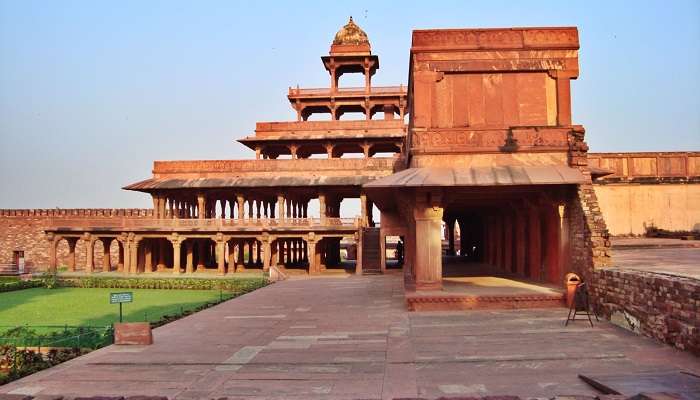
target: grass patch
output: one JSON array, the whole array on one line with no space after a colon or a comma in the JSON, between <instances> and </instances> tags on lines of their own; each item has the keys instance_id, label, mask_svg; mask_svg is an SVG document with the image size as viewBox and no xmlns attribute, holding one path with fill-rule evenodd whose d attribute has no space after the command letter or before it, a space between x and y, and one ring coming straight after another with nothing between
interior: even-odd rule
<instances>
[{"instance_id":1,"label":"grass patch","mask_svg":"<svg viewBox=\"0 0 700 400\"><path fill-rule=\"evenodd\" d=\"M7 326L30 325L51 325L100 326L109 325L118 320L118 305L109 304L109 293L123 291L123 289L97 288L58 288L54 289L32 288L12 292L0 293L0 325ZM155 320L164 315L176 313L180 308L191 309L207 302L218 300L220 294L219 290L176 290L154 289L127 289L134 293L134 302L123 304L124 320L128 322Z\"/></svg>"}]
</instances>

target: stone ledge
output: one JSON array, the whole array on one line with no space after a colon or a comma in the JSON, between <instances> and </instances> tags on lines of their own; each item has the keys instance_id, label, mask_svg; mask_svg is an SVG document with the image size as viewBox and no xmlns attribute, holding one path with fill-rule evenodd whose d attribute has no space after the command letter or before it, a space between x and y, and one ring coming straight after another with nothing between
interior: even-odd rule
<instances>
[{"instance_id":1,"label":"stone ledge","mask_svg":"<svg viewBox=\"0 0 700 400\"><path fill-rule=\"evenodd\" d=\"M514 309L537 308L557 308L564 307L565 303L565 298L564 294L556 295L531 295L477 296L465 296L446 294L442 295L436 294L426 294L406 293L406 303L409 311L433 311L487 309Z\"/></svg>"}]
</instances>

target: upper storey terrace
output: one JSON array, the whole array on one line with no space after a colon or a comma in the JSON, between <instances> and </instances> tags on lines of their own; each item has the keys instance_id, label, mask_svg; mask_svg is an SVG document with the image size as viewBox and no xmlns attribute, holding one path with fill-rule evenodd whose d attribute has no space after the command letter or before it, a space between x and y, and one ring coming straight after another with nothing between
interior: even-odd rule
<instances>
[{"instance_id":1,"label":"upper storey terrace","mask_svg":"<svg viewBox=\"0 0 700 400\"><path fill-rule=\"evenodd\" d=\"M365 32L350 18L349 22L338 31L331 45L329 55L322 57L324 67L330 76L330 86L326 88L289 88L288 99L297 113L297 122L260 122L256 124L255 134L237 141L256 151L256 158L271 159L288 156L293 159L302 159L317 155L337 158L353 153L369 158L379 153L394 155L402 152L406 133L405 116L407 112L407 87L403 85L383 87L372 86L371 79L379 67L379 57L371 53L371 47ZM350 73L362 73L365 79L364 87L339 88L339 76ZM327 114L327 120L309 120L313 114ZM359 114L359 118L347 119L348 114Z\"/></svg>"},{"instance_id":2,"label":"upper storey terrace","mask_svg":"<svg viewBox=\"0 0 700 400\"><path fill-rule=\"evenodd\" d=\"M330 75L330 87L309 89L299 88L289 88L288 98L292 106L296 111L298 121L306 121L312 114L321 113L330 114L332 121L339 120L345 113L356 112L363 113L366 120L371 120L376 113L384 113L384 119L392 119L397 117L403 121L406 111L407 88L402 85L386 87L373 87L370 80L380 66L378 56L371 53L371 47L367 35L360 27L356 25L351 17L348 23L336 33L328 56L322 56L323 65ZM363 73L365 80L365 87L349 88L339 88L338 82L342 75L348 73Z\"/></svg>"}]
</instances>

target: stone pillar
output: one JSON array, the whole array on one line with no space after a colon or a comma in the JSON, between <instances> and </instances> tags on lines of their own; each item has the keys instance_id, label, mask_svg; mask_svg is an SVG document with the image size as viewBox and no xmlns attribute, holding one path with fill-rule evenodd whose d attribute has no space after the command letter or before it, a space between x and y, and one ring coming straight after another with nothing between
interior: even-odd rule
<instances>
[{"instance_id":1,"label":"stone pillar","mask_svg":"<svg viewBox=\"0 0 700 400\"><path fill-rule=\"evenodd\" d=\"M226 273L225 266L225 253L224 255L225 242L223 236L219 233L213 238L216 242L216 250L217 267L217 271L219 275L223 275Z\"/></svg>"},{"instance_id":2,"label":"stone pillar","mask_svg":"<svg viewBox=\"0 0 700 400\"><path fill-rule=\"evenodd\" d=\"M327 214L326 205L326 197L325 193L319 193L318 199L319 201L319 208L321 224L324 225L326 222L326 212Z\"/></svg>"},{"instance_id":3,"label":"stone pillar","mask_svg":"<svg viewBox=\"0 0 700 400\"><path fill-rule=\"evenodd\" d=\"M158 196L152 193L151 193L153 205L154 214L153 215L155 219L160 218L158 217L159 207L159 201Z\"/></svg>"},{"instance_id":4,"label":"stone pillar","mask_svg":"<svg viewBox=\"0 0 700 400\"><path fill-rule=\"evenodd\" d=\"M148 241L144 242L144 269L146 273L152 273L153 271L153 256L152 241Z\"/></svg>"},{"instance_id":5,"label":"stone pillar","mask_svg":"<svg viewBox=\"0 0 700 400\"><path fill-rule=\"evenodd\" d=\"M551 283L560 283L559 259L560 241L560 219L557 204L544 206L543 219L545 226L545 241L544 252L545 278Z\"/></svg>"},{"instance_id":6,"label":"stone pillar","mask_svg":"<svg viewBox=\"0 0 700 400\"><path fill-rule=\"evenodd\" d=\"M327 152L327 156L329 159L333 158L333 145L331 144L326 144L325 147Z\"/></svg>"},{"instance_id":7,"label":"stone pillar","mask_svg":"<svg viewBox=\"0 0 700 400\"><path fill-rule=\"evenodd\" d=\"M238 218L239 220L243 220L245 219L245 215L244 206L245 199L243 195L238 194L236 197L237 201L238 214Z\"/></svg>"},{"instance_id":8,"label":"stone pillar","mask_svg":"<svg viewBox=\"0 0 700 400\"><path fill-rule=\"evenodd\" d=\"M272 249L269 237L265 236L259 239L262 246L263 264L262 262L263 271L268 271L271 265L272 257Z\"/></svg>"},{"instance_id":9,"label":"stone pillar","mask_svg":"<svg viewBox=\"0 0 700 400\"><path fill-rule=\"evenodd\" d=\"M227 258L228 265L227 269L227 273L231 273L235 272L235 263L236 265L235 250L234 242L233 240L229 240L226 244L228 249Z\"/></svg>"},{"instance_id":10,"label":"stone pillar","mask_svg":"<svg viewBox=\"0 0 700 400\"><path fill-rule=\"evenodd\" d=\"M129 267L130 273L135 274L138 272L138 249L140 238L137 238L132 232L130 235L130 256Z\"/></svg>"},{"instance_id":11,"label":"stone pillar","mask_svg":"<svg viewBox=\"0 0 700 400\"><path fill-rule=\"evenodd\" d=\"M103 257L102 272L109 272L111 268L111 255L110 246L112 241L111 238L102 237L100 239L103 244Z\"/></svg>"},{"instance_id":12,"label":"stone pillar","mask_svg":"<svg viewBox=\"0 0 700 400\"><path fill-rule=\"evenodd\" d=\"M363 231L361 227L355 235L356 249L356 267L355 274L362 274L363 266L363 245L362 247L363 239ZM330 249L334 246L328 246L332 262L336 261L334 259L333 250Z\"/></svg>"},{"instance_id":13,"label":"stone pillar","mask_svg":"<svg viewBox=\"0 0 700 400\"><path fill-rule=\"evenodd\" d=\"M57 245L61 238L52 233L48 233L46 237L49 242L49 271L53 273L57 272Z\"/></svg>"},{"instance_id":14,"label":"stone pillar","mask_svg":"<svg viewBox=\"0 0 700 400\"><path fill-rule=\"evenodd\" d=\"M198 254L196 268L197 271L201 271L205 269L205 240L203 239L198 239L197 242L198 249Z\"/></svg>"},{"instance_id":15,"label":"stone pillar","mask_svg":"<svg viewBox=\"0 0 700 400\"><path fill-rule=\"evenodd\" d=\"M157 271L162 271L166 268L165 264L166 254L165 243L163 243L163 239L157 238L159 239L154 239L157 241L158 253Z\"/></svg>"},{"instance_id":16,"label":"stone pillar","mask_svg":"<svg viewBox=\"0 0 700 400\"><path fill-rule=\"evenodd\" d=\"M515 271L519 275L525 277L526 253L527 237L525 216L520 208L516 212L515 219Z\"/></svg>"},{"instance_id":17,"label":"stone pillar","mask_svg":"<svg viewBox=\"0 0 700 400\"><path fill-rule=\"evenodd\" d=\"M513 272L513 238L514 234L513 229L513 216L509 213L504 215L503 221L504 229L504 239L503 243L504 247L504 270L508 272Z\"/></svg>"},{"instance_id":18,"label":"stone pillar","mask_svg":"<svg viewBox=\"0 0 700 400\"><path fill-rule=\"evenodd\" d=\"M560 281L559 283L563 282L564 274L572 271L571 266L571 257L570 234L570 213L569 202L564 206L558 207L560 222L560 233L559 242L560 246L559 253L559 264L558 268Z\"/></svg>"},{"instance_id":19,"label":"stone pillar","mask_svg":"<svg viewBox=\"0 0 700 400\"><path fill-rule=\"evenodd\" d=\"M368 62L365 60L364 72L365 82L365 92L368 93L370 92L371 84L371 74Z\"/></svg>"},{"instance_id":20,"label":"stone pillar","mask_svg":"<svg viewBox=\"0 0 700 400\"><path fill-rule=\"evenodd\" d=\"M506 264L502 261L505 259L503 252L503 218L500 214L496 216L494 216L493 233L494 237L493 244L495 247L495 253L494 251L496 269L502 270Z\"/></svg>"},{"instance_id":21,"label":"stone pillar","mask_svg":"<svg viewBox=\"0 0 700 400\"><path fill-rule=\"evenodd\" d=\"M305 242L308 247L311 251L312 255L313 256L309 257L308 270L310 275L315 275L320 274L320 255L318 252L318 239L312 231L306 236Z\"/></svg>"},{"instance_id":22,"label":"stone pillar","mask_svg":"<svg viewBox=\"0 0 700 400\"><path fill-rule=\"evenodd\" d=\"M178 275L181 273L181 248L182 240L177 233L173 233L172 237L169 239L172 244L173 250L173 274Z\"/></svg>"},{"instance_id":23,"label":"stone pillar","mask_svg":"<svg viewBox=\"0 0 700 400\"><path fill-rule=\"evenodd\" d=\"M197 196L198 219L205 219L206 217L206 198L204 194L202 193L198 193Z\"/></svg>"},{"instance_id":24,"label":"stone pillar","mask_svg":"<svg viewBox=\"0 0 700 400\"><path fill-rule=\"evenodd\" d=\"M241 272L245 270L244 263L244 241L242 240L237 240L237 260L236 270L237 272Z\"/></svg>"},{"instance_id":25,"label":"stone pillar","mask_svg":"<svg viewBox=\"0 0 700 400\"><path fill-rule=\"evenodd\" d=\"M188 274L192 274L194 265L193 264L193 243L192 239L189 239L185 241L186 251L186 262L185 273Z\"/></svg>"},{"instance_id":26,"label":"stone pillar","mask_svg":"<svg viewBox=\"0 0 700 400\"><path fill-rule=\"evenodd\" d=\"M283 221L285 217L285 200L283 196L284 195L278 194L277 197L278 218Z\"/></svg>"},{"instance_id":27,"label":"stone pillar","mask_svg":"<svg viewBox=\"0 0 700 400\"><path fill-rule=\"evenodd\" d=\"M436 193L426 194L419 193L418 198L413 210L415 222L416 235L415 244L415 254L416 290L442 290L441 224L443 215L443 209L440 205L440 195Z\"/></svg>"},{"instance_id":28,"label":"stone pillar","mask_svg":"<svg viewBox=\"0 0 700 400\"><path fill-rule=\"evenodd\" d=\"M94 269L94 244L95 240L90 233L84 234L83 239L86 243L86 254L85 273L92 273Z\"/></svg>"},{"instance_id":29,"label":"stone pillar","mask_svg":"<svg viewBox=\"0 0 700 400\"><path fill-rule=\"evenodd\" d=\"M123 267L121 272L125 274L129 274L130 272L131 256L131 242L127 235L123 242Z\"/></svg>"},{"instance_id":30,"label":"stone pillar","mask_svg":"<svg viewBox=\"0 0 700 400\"><path fill-rule=\"evenodd\" d=\"M362 193L360 196L361 214L361 219L363 228L364 227L368 226L367 213L367 199L366 194Z\"/></svg>"},{"instance_id":31,"label":"stone pillar","mask_svg":"<svg viewBox=\"0 0 700 400\"><path fill-rule=\"evenodd\" d=\"M69 246L68 263L68 270L72 272L75 271L76 267L76 257L75 250L78 238L67 238L68 246Z\"/></svg>"},{"instance_id":32,"label":"stone pillar","mask_svg":"<svg viewBox=\"0 0 700 400\"><path fill-rule=\"evenodd\" d=\"M528 251L527 269L529 278L537 280L541 280L541 269L542 263L541 246L541 231L539 209L533 206L528 209Z\"/></svg>"},{"instance_id":33,"label":"stone pillar","mask_svg":"<svg viewBox=\"0 0 700 400\"><path fill-rule=\"evenodd\" d=\"M117 271L119 272L123 272L124 268L125 260L125 245L124 241L120 240L117 241L118 245L118 254Z\"/></svg>"}]
</instances>

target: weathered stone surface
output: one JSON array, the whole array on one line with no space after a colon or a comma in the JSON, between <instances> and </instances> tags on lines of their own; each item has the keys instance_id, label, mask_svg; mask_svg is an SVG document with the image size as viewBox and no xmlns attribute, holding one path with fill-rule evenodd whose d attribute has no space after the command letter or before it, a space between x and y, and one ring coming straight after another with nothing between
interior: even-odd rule
<instances>
[{"instance_id":1,"label":"weathered stone surface","mask_svg":"<svg viewBox=\"0 0 700 400\"><path fill-rule=\"evenodd\" d=\"M700 356L700 309L697 301L700 297L700 281L684 277L658 274L640 271L622 270L614 268L595 270L591 287L591 294L597 310L617 325L695 354Z\"/></svg>"}]
</instances>

